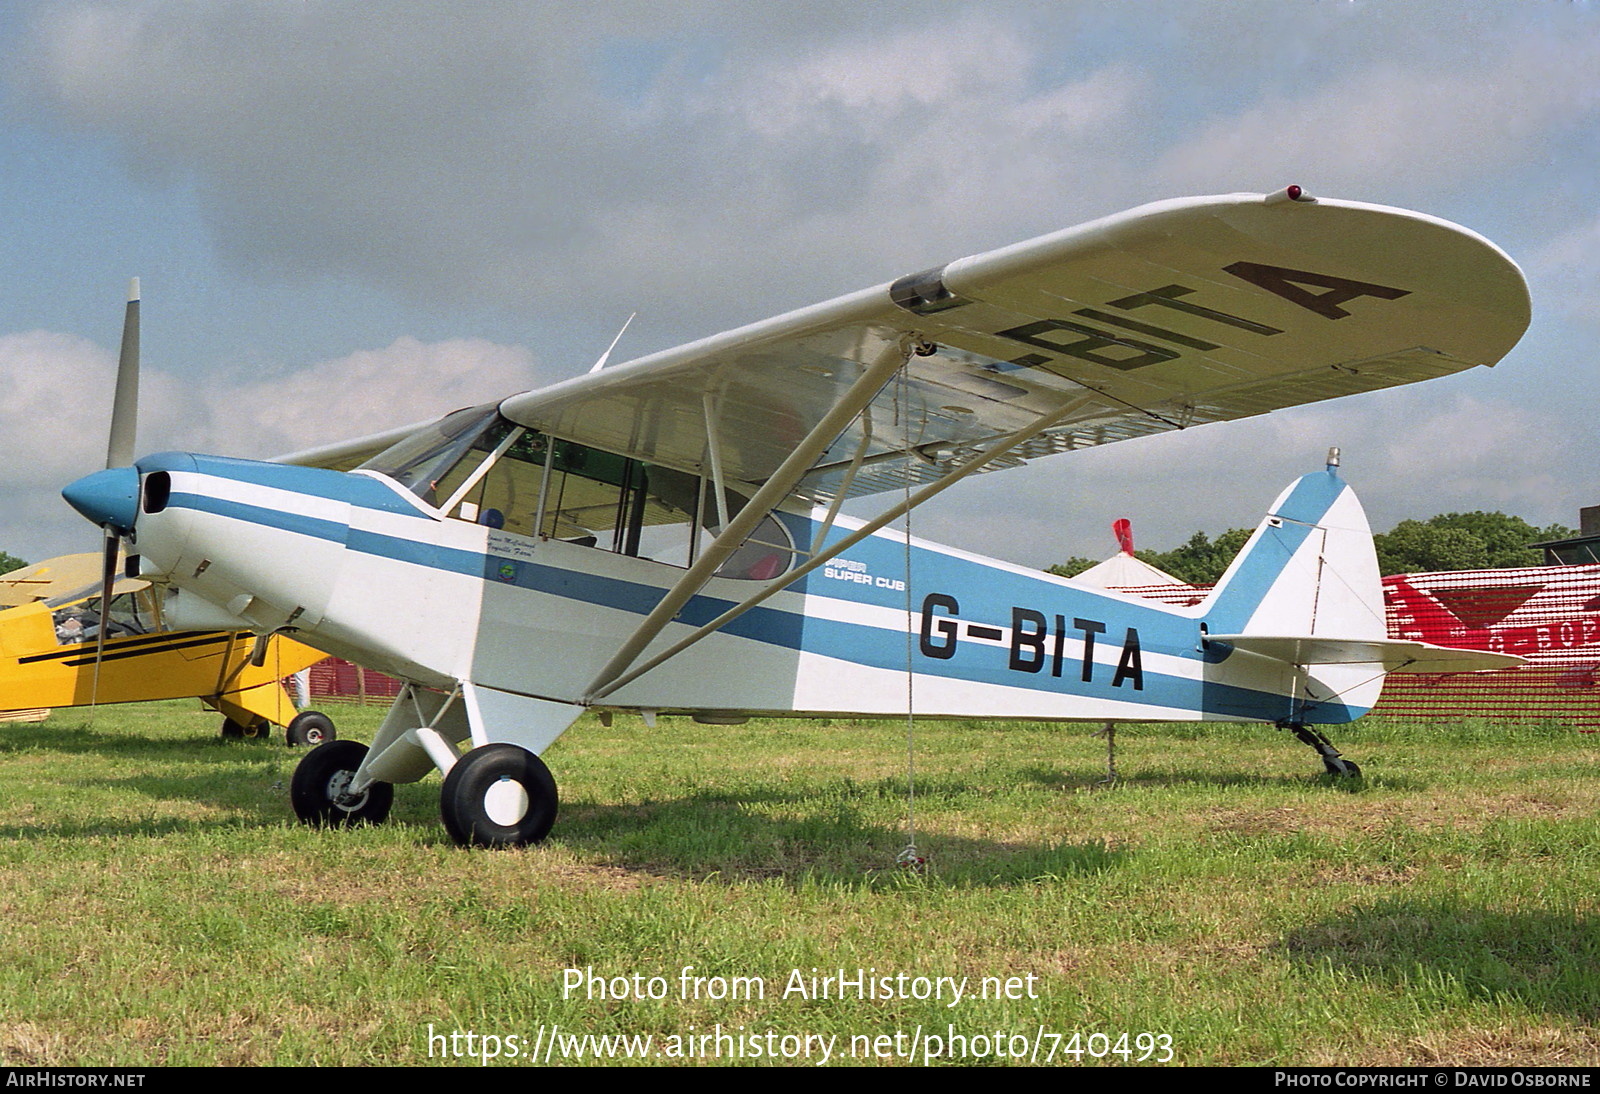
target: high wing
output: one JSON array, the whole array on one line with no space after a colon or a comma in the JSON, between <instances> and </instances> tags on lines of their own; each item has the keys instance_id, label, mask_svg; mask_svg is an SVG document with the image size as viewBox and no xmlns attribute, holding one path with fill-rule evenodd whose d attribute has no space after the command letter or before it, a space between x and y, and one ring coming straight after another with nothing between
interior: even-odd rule
<instances>
[{"instance_id":1,"label":"high wing","mask_svg":"<svg viewBox=\"0 0 1600 1094\"><path fill-rule=\"evenodd\" d=\"M1072 407L1060 420L995 463L1003 467L1048 454L1432 378L1500 360L1530 321L1529 298L1520 270L1500 249L1467 229L1422 214L1370 205L1310 199L1293 189L1272 195L1246 194L1165 201L934 269L507 400L501 411L514 421L594 447L685 470L706 468L714 450L726 479L763 483L874 361L910 334L931 354L910 356L904 380L887 383L801 479L796 492L813 499L858 495L936 479L994 440Z\"/></svg>"},{"instance_id":2,"label":"high wing","mask_svg":"<svg viewBox=\"0 0 1600 1094\"><path fill-rule=\"evenodd\" d=\"M877 363L909 337L917 346L900 378L885 383L806 471L793 492L815 501L934 481L999 439L1052 416L1059 419L985 468L1012 466L1039 456L1422 380L1497 362L1519 339L1531 315L1527 288L1518 267L1492 243L1452 223L1397 208L1310 198L1293 187L1270 195L1238 194L1161 202L937 268L505 400L500 409L511 420L589 446L681 470L713 470L732 483L763 484ZM410 432L409 427L283 457L285 462L348 468Z\"/></svg>"}]
</instances>

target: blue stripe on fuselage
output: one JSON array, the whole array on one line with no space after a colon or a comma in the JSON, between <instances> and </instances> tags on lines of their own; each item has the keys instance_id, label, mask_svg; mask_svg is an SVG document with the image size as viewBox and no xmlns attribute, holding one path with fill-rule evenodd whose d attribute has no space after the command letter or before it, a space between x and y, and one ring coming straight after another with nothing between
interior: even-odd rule
<instances>
[{"instance_id":1,"label":"blue stripe on fuselage","mask_svg":"<svg viewBox=\"0 0 1600 1094\"><path fill-rule=\"evenodd\" d=\"M1159 604L1074 585L913 544L911 552L912 612L920 614L929 594L942 594L956 601L955 610L937 609L938 618L958 628L959 638L949 659L928 657L914 639L913 663L917 672L1066 695L1125 701L1224 716L1276 721L1289 715L1291 700L1282 695L1144 669L1141 690L1127 676L1115 684L1120 661L1135 631L1141 665L1154 653L1207 664L1225 659L1229 651L1214 644L1201 648L1200 618L1180 615ZM811 593L905 612L906 551L904 541L873 536L808 577ZM862 627L838 624L812 616L805 619L806 649L881 668L905 670L904 632L894 632L892 641L862 642ZM1018 621L1031 633L1041 628L1045 635L1023 651L1022 663L1036 669L1011 668L1013 644L970 640L969 625L1009 636ZM1115 651L1112 665L1098 659L1089 666L1091 680L1083 681L1083 640L1092 632L1097 652ZM1318 708L1317 720L1346 721L1363 713L1334 703ZM1058 659L1056 633L1063 635Z\"/></svg>"},{"instance_id":2,"label":"blue stripe on fuselage","mask_svg":"<svg viewBox=\"0 0 1600 1094\"><path fill-rule=\"evenodd\" d=\"M1097 659L1089 665L1091 680L1083 681L1082 639L1093 631L1097 647L1124 656L1135 631L1140 665L1152 653L1202 662L1219 660L1218 653L1201 651L1198 620L1126 598L1006 569L913 544L911 551L912 613L921 613L927 595L941 592L957 601L956 613L940 612L960 628L952 657L929 657L913 637L913 667L920 673L1058 694L1121 701L1227 717L1274 720L1287 716L1292 700L1281 695L1143 670L1137 677ZM355 551L644 616L664 595L660 586L426 543L272 509L185 492L173 494L168 504L344 544ZM906 669L906 639L902 631L820 618L780 609L757 606L722 628L727 634L891 671ZM905 543L872 536L792 587L796 591L905 612ZM1013 668L1012 646L970 639L968 626L1010 634L1021 613L1030 626L1042 615L1046 633L1037 672ZM380 481L336 472L320 472L314 496L346 501L321 474L350 485L354 494L370 497L370 488L392 494ZM701 594L691 599L677 620L698 627L733 606L734 602ZM296 479L317 469L282 467L286 475L254 476L244 480L294 491ZM1344 722L1363 713L1335 703L1320 706L1316 721ZM202 471L221 475L226 463L252 469L263 465L203 457ZM817 527L804 517L781 515L800 541ZM1307 490L1330 505L1342 485L1331 491ZM1306 529L1288 522L1284 528L1304 538ZM1285 505L1283 512L1308 510L1308 505Z\"/></svg>"},{"instance_id":3,"label":"blue stripe on fuselage","mask_svg":"<svg viewBox=\"0 0 1600 1094\"><path fill-rule=\"evenodd\" d=\"M194 472L349 504L360 508L397 514L427 520L434 519L385 480L359 474L300 466L177 452L164 452L142 458L135 464L142 474L155 471Z\"/></svg>"},{"instance_id":4,"label":"blue stripe on fuselage","mask_svg":"<svg viewBox=\"0 0 1600 1094\"><path fill-rule=\"evenodd\" d=\"M342 522L310 517L254 505L185 492L171 494L168 503L168 508L185 508L200 512L205 512L240 521L279 529L314 538L345 544L350 528Z\"/></svg>"}]
</instances>

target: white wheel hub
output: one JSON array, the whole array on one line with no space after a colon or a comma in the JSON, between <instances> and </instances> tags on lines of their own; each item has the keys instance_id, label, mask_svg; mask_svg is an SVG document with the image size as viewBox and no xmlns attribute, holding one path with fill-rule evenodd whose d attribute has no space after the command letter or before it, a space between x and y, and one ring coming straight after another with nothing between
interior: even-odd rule
<instances>
[{"instance_id":1,"label":"white wheel hub","mask_svg":"<svg viewBox=\"0 0 1600 1094\"><path fill-rule=\"evenodd\" d=\"M327 800L336 808L344 812L355 812L366 802L366 794L354 795L350 794L350 787L354 780L355 771L341 770L333 775L329 780L327 788Z\"/></svg>"},{"instance_id":2,"label":"white wheel hub","mask_svg":"<svg viewBox=\"0 0 1600 1094\"><path fill-rule=\"evenodd\" d=\"M529 808L529 798L526 790L521 783L509 777L502 777L489 788L484 796L484 811L492 822L505 827L516 826L526 815Z\"/></svg>"}]
</instances>

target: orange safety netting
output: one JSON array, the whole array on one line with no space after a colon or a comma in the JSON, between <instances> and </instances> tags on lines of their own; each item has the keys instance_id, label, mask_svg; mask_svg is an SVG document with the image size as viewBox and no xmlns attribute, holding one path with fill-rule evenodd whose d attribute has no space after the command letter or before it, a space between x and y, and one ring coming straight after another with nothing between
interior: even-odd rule
<instances>
[{"instance_id":1,"label":"orange safety netting","mask_svg":"<svg viewBox=\"0 0 1600 1094\"><path fill-rule=\"evenodd\" d=\"M348 661L330 657L310 667L310 691L312 699L332 698L362 701L373 700L387 701L398 695L401 685L398 680L373 670L361 668Z\"/></svg>"},{"instance_id":2,"label":"orange safety netting","mask_svg":"<svg viewBox=\"0 0 1600 1094\"><path fill-rule=\"evenodd\" d=\"M1522 667L1492 672L1439 675L1392 674L1373 714L1417 718L1486 718L1498 721L1550 722L1590 730L1600 729L1600 564L1406 574L1384 578L1388 636L1452 647L1512 653L1529 659ZM1141 586L1116 590L1180 606L1199 604L1210 586Z\"/></svg>"}]
</instances>

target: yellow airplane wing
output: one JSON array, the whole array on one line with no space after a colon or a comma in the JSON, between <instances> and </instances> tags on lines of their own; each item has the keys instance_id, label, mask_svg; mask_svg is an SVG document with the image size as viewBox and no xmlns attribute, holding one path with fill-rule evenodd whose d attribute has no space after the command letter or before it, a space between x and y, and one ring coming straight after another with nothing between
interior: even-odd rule
<instances>
[{"instance_id":1,"label":"yellow airplane wing","mask_svg":"<svg viewBox=\"0 0 1600 1094\"><path fill-rule=\"evenodd\" d=\"M0 585L26 601L0 610L0 712L195 697L225 715L224 735L265 737L271 725L290 726L300 715L279 681L325 658L323 652L282 637L273 639L260 666L251 663L257 639L248 633L173 631L163 626L158 599L146 580L122 578L115 584L111 612L100 612L97 576L101 560L92 553L37 564L0 578ZM96 660L100 627L107 628L97 675ZM318 736L331 735L325 726Z\"/></svg>"},{"instance_id":2,"label":"yellow airplane wing","mask_svg":"<svg viewBox=\"0 0 1600 1094\"><path fill-rule=\"evenodd\" d=\"M58 557L26 566L0 576L0 609L22 605L48 599L89 585L98 578L101 562L99 556L92 552Z\"/></svg>"}]
</instances>

